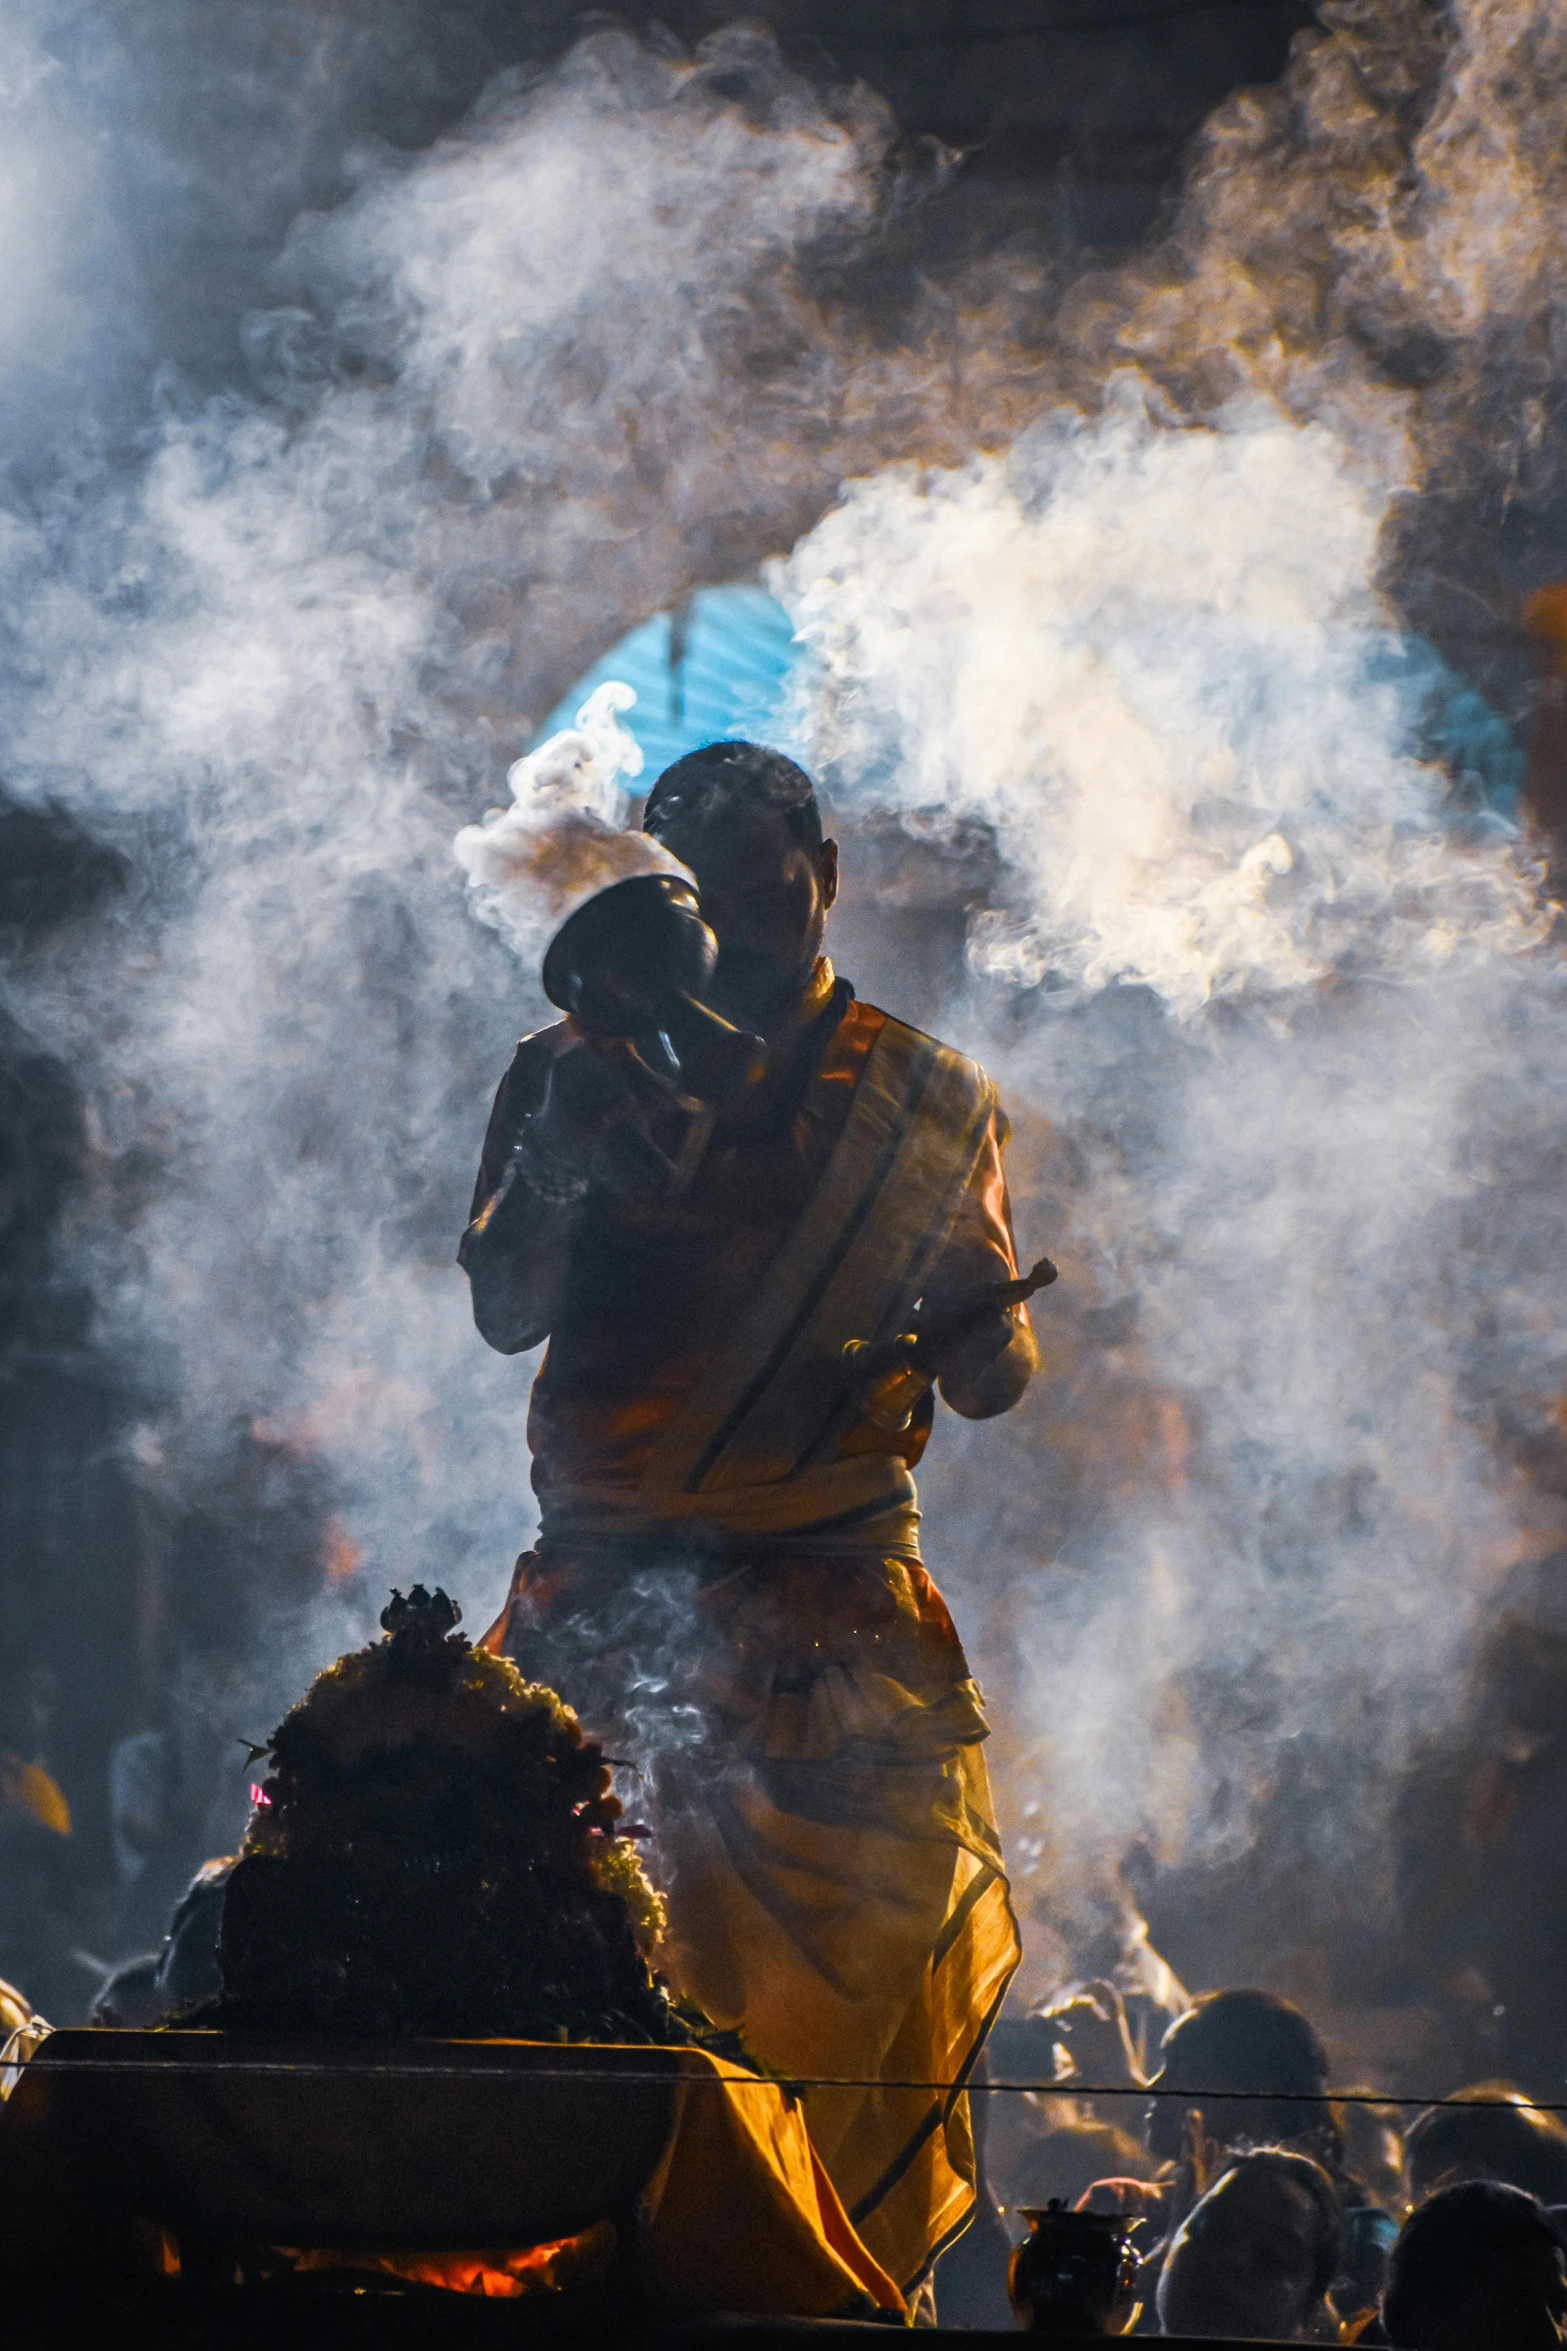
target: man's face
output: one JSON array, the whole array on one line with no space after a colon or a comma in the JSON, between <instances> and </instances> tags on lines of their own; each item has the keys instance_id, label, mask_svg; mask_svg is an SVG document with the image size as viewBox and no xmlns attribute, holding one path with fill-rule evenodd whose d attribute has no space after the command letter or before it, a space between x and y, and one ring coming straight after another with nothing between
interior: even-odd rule
<instances>
[{"instance_id":1,"label":"man's face","mask_svg":"<svg viewBox=\"0 0 1567 2351\"><path fill-rule=\"evenodd\" d=\"M722 822L680 828L662 836L666 845L696 875L703 914L719 942L719 960L710 993L715 1008L736 1019L764 1021L796 1003L821 950L827 912L837 893L837 844L829 842L813 853L794 842L782 817L772 810L759 810L741 818L728 813Z\"/></svg>"}]
</instances>

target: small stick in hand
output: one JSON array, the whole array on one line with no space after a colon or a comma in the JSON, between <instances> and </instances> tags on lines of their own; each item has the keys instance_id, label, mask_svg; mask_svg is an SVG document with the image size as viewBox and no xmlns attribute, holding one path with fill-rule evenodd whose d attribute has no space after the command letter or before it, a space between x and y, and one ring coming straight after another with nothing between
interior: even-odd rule
<instances>
[{"instance_id":1,"label":"small stick in hand","mask_svg":"<svg viewBox=\"0 0 1567 2351\"><path fill-rule=\"evenodd\" d=\"M843 1360L866 1411L878 1424L899 1432L908 1427L915 1405L933 1377L932 1351L948 1345L995 1312L1008 1311L1057 1281L1059 1268L1044 1256L1026 1274L1005 1282L977 1285L940 1315L883 1341L849 1340L843 1347Z\"/></svg>"}]
</instances>

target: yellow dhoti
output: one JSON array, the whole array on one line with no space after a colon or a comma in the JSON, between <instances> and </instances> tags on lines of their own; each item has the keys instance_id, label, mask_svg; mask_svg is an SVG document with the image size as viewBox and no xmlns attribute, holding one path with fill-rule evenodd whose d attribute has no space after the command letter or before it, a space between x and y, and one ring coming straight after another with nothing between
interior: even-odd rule
<instances>
[{"instance_id":1,"label":"yellow dhoti","mask_svg":"<svg viewBox=\"0 0 1567 2351\"><path fill-rule=\"evenodd\" d=\"M994 1087L974 1064L879 1014L856 1061L852 1105L802 1212L630 1475L590 1482L542 1456L537 1475L545 1525L487 1642L559 1689L607 1743L642 1769L670 1903L671 1981L770 2070L861 2085L806 2091L811 2137L864 2244L902 2288L916 2284L971 2211L975 2161L964 2085L1020 1956L984 1765L982 1704L945 1605L920 1563L913 1475L888 1438L867 1426L844 1382L844 1342L901 1329L983 1164L999 1172Z\"/></svg>"},{"instance_id":2,"label":"yellow dhoti","mask_svg":"<svg viewBox=\"0 0 1567 2351\"><path fill-rule=\"evenodd\" d=\"M965 2223L973 2202L974 2159L964 2084L1017 1964L1019 1946L991 1807L980 1700L944 1604L923 1568L907 1561L765 1555L706 1580L648 1567L636 1573L637 1605L628 1612L623 1571L607 1578L597 1562L557 1563L535 1553L522 1563L501 1637L526 1673L547 1675L640 1762L671 1904L667 1968L673 1984L771 2071L871 2085L805 2092L812 2140L859 2234L880 2265L907 2289Z\"/></svg>"}]
</instances>

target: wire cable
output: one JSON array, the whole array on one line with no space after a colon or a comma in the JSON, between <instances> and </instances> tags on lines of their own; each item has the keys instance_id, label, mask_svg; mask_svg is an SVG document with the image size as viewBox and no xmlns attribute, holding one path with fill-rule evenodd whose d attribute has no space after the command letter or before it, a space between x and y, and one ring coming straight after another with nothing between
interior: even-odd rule
<instances>
[{"instance_id":1,"label":"wire cable","mask_svg":"<svg viewBox=\"0 0 1567 2351\"><path fill-rule=\"evenodd\" d=\"M704 2080L735 2088L766 2087L796 2093L814 2089L907 2091L946 2095L966 2088L970 2093L1179 2100L1190 2106L1285 2103L1483 2110L1516 2107L1518 2098L1393 2093L1379 2090L1303 2092L1294 2089L1251 2091L1078 2083L1075 2079L1022 2081L971 2080L939 2081L920 2078L785 2076L738 2073L682 2073L678 2067L526 2067L479 2063L470 2065L403 2063L372 2060L254 2058L179 2052L166 2057L83 2056L65 2052L51 2062L45 2040L30 2058L12 2061L18 2071L34 2065L59 2072L229 2072L239 2074L447 2079L502 2079L516 2082L669 2084ZM1567 2114L1567 2103L1526 2099L1523 2104L1536 2113Z\"/></svg>"}]
</instances>

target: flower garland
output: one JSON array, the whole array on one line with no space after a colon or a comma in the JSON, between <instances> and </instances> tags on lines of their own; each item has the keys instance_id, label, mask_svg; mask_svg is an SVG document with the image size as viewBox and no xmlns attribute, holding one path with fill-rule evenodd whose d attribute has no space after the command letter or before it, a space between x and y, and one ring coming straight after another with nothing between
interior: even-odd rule
<instances>
[{"instance_id":1,"label":"flower garland","mask_svg":"<svg viewBox=\"0 0 1567 2351\"><path fill-rule=\"evenodd\" d=\"M271 1737L258 1805L226 1893L220 1948L223 1992L202 2019L234 2029L664 2043L692 2038L648 1965L664 1926L664 1904L641 1868L601 1750L554 1691L526 1682L511 1661L480 1653L455 1629L461 1612L445 1593L416 1585L382 1614L386 1637L327 1667Z\"/></svg>"}]
</instances>

